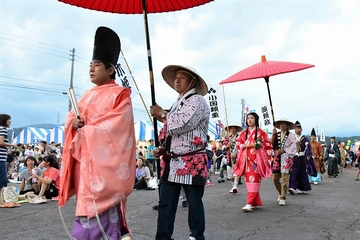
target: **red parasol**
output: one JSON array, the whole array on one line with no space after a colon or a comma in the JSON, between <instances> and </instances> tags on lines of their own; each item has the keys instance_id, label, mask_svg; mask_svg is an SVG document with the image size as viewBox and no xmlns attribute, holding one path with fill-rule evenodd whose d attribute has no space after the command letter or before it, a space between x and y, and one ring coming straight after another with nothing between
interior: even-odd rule
<instances>
[{"instance_id":1,"label":"red parasol","mask_svg":"<svg viewBox=\"0 0 360 240\"><path fill-rule=\"evenodd\" d=\"M83 8L105 12L117 13L122 14L143 14L144 20L146 40L147 45L148 63L150 82L152 105L156 105L155 96L154 83L152 62L151 55L151 51L149 33L147 17L147 13L158 13L176 11L190 8L202 5L210 2L214 0L58 0L58 1ZM158 132L157 127L156 118L153 119L154 128L154 132L157 133ZM156 147L158 145L158 137L156 133L154 137Z\"/></svg>"},{"instance_id":2,"label":"red parasol","mask_svg":"<svg viewBox=\"0 0 360 240\"><path fill-rule=\"evenodd\" d=\"M152 105L156 105L155 97L155 93L153 72L150 41L149 34L148 22L147 17L147 13L156 13L176 11L190 8L202 5L214 0L58 0L58 1L83 8L105 12L117 13L122 14L143 14L145 30L146 41L147 47L148 63L150 82L151 95ZM157 120L154 116L153 121L154 133L158 133L157 124ZM154 134L155 147L159 146L158 134ZM160 168L157 169L158 176L160 176ZM160 166L159 158L157 160L157 165Z\"/></svg>"},{"instance_id":3,"label":"red parasol","mask_svg":"<svg viewBox=\"0 0 360 240\"><path fill-rule=\"evenodd\" d=\"M268 94L269 98L270 106L272 115L273 123L275 123L275 119L273 109L270 91L269 84L269 77L280 74L303 70L308 68L315 67L313 64L308 64L291 62L275 61L267 61L265 56L263 55L260 62L240 71L239 72L220 82L220 84L224 84L247 80L260 78L264 78L267 85Z\"/></svg>"}]
</instances>

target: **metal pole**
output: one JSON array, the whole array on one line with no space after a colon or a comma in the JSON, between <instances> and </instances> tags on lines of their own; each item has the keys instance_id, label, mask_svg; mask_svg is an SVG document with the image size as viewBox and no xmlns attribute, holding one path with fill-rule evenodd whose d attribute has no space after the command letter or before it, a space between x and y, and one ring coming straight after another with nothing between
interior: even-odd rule
<instances>
[{"instance_id":1,"label":"metal pole","mask_svg":"<svg viewBox=\"0 0 360 240\"><path fill-rule=\"evenodd\" d=\"M71 52L71 59L70 59L72 62L71 70L70 83L70 88L73 87L73 82L74 66L75 51L74 47L70 52ZM71 111L72 107L72 105L69 97L69 104L68 111Z\"/></svg>"},{"instance_id":2,"label":"metal pole","mask_svg":"<svg viewBox=\"0 0 360 240\"><path fill-rule=\"evenodd\" d=\"M316 125L316 141L319 141L321 139L317 137L320 136L318 130L318 125Z\"/></svg>"}]
</instances>

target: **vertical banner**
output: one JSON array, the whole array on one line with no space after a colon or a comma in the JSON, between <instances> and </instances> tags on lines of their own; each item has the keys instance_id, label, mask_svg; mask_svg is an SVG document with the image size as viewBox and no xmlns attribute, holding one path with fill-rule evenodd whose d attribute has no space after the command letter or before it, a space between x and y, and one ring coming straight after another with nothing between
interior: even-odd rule
<instances>
[{"instance_id":1,"label":"vertical banner","mask_svg":"<svg viewBox=\"0 0 360 240\"><path fill-rule=\"evenodd\" d=\"M246 123L247 115L249 113L249 109L248 105L245 109L245 110L242 117L243 118L242 121L243 125L242 123L242 128L244 129L248 128L247 127Z\"/></svg>"},{"instance_id":2,"label":"vertical banner","mask_svg":"<svg viewBox=\"0 0 360 240\"><path fill-rule=\"evenodd\" d=\"M210 109L210 119L215 120L219 119L220 117L218 102L217 92L214 88L210 87L208 91L207 98L208 96L208 102Z\"/></svg>"},{"instance_id":3,"label":"vertical banner","mask_svg":"<svg viewBox=\"0 0 360 240\"><path fill-rule=\"evenodd\" d=\"M121 86L130 88L131 90L131 97L133 97L139 93L137 90L137 89L134 84L130 69L127 67L124 56L120 55L118 62L119 62L117 66L117 71L120 76L117 76L117 81Z\"/></svg>"},{"instance_id":4,"label":"vertical banner","mask_svg":"<svg viewBox=\"0 0 360 240\"><path fill-rule=\"evenodd\" d=\"M222 122L225 118L225 109L223 99L223 95L221 90L221 86L218 82L213 84L209 84L208 87L208 92L206 96L204 97L207 99L210 110L210 122L216 122L215 125L216 129L216 133L218 137L222 136L224 126Z\"/></svg>"},{"instance_id":5,"label":"vertical banner","mask_svg":"<svg viewBox=\"0 0 360 240\"><path fill-rule=\"evenodd\" d=\"M210 109L211 113L210 114L210 121L215 121L219 120L224 121L225 119L225 111L224 98L221 89L221 85L218 83L208 84L208 94L204 97L207 99Z\"/></svg>"},{"instance_id":6,"label":"vertical banner","mask_svg":"<svg viewBox=\"0 0 360 240\"><path fill-rule=\"evenodd\" d=\"M320 141L325 142L326 141L325 138L325 134L324 129L321 130Z\"/></svg>"},{"instance_id":7,"label":"vertical banner","mask_svg":"<svg viewBox=\"0 0 360 240\"><path fill-rule=\"evenodd\" d=\"M220 138L220 135L221 137L224 130L224 126L222 122L220 121L222 120L218 120L218 122L216 124L216 132L219 138Z\"/></svg>"},{"instance_id":8,"label":"vertical banner","mask_svg":"<svg viewBox=\"0 0 360 240\"><path fill-rule=\"evenodd\" d=\"M270 114L270 109L268 104L262 104L260 108L260 116L262 128L266 133L271 133L272 131L272 127L273 125Z\"/></svg>"}]
</instances>

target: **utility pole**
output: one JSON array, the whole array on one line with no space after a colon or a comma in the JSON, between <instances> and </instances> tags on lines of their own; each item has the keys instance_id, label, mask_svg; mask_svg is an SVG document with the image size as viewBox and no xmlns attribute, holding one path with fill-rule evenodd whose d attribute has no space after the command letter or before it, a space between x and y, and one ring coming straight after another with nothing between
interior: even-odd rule
<instances>
[{"instance_id":1,"label":"utility pole","mask_svg":"<svg viewBox=\"0 0 360 240\"><path fill-rule=\"evenodd\" d=\"M316 141L319 141L318 135L319 137L320 135L318 131L318 125L316 125Z\"/></svg>"},{"instance_id":2,"label":"utility pole","mask_svg":"<svg viewBox=\"0 0 360 240\"><path fill-rule=\"evenodd\" d=\"M245 104L245 100L243 99L241 99L242 108L241 117L241 127L245 126L244 125L244 116Z\"/></svg>"},{"instance_id":3,"label":"utility pole","mask_svg":"<svg viewBox=\"0 0 360 240\"><path fill-rule=\"evenodd\" d=\"M73 87L73 81L74 67L75 51L74 47L71 51L70 49L70 54L71 52L70 57L72 58L68 60L72 61L71 68L70 84L70 87ZM69 104L68 111L71 111L72 107L71 102L69 97Z\"/></svg>"}]
</instances>

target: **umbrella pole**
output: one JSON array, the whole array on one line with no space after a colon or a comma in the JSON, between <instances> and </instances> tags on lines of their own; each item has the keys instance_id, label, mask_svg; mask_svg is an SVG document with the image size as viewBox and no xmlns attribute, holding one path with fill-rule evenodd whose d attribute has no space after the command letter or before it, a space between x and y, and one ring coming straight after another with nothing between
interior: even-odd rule
<instances>
[{"instance_id":1,"label":"umbrella pole","mask_svg":"<svg viewBox=\"0 0 360 240\"><path fill-rule=\"evenodd\" d=\"M224 84L222 84L222 90L224 105L225 110L226 126L228 126L228 117L227 112L226 101L224 88ZM228 137L230 135L230 131L228 131L226 133ZM224 135L223 130L221 134L222 136L220 137L224 137Z\"/></svg>"},{"instance_id":2,"label":"umbrella pole","mask_svg":"<svg viewBox=\"0 0 360 240\"><path fill-rule=\"evenodd\" d=\"M122 50L120 51L123 57L124 57L124 61L128 69L131 76L136 89L138 92L141 100L149 118L152 124L153 124L153 119L152 119L149 111L148 108L147 108L144 100L137 84L130 68L126 59Z\"/></svg>"},{"instance_id":3,"label":"umbrella pole","mask_svg":"<svg viewBox=\"0 0 360 240\"><path fill-rule=\"evenodd\" d=\"M147 46L148 62L149 71L150 83L151 95L152 105L156 104L155 98L155 94L154 81L152 63L151 52L150 41L148 24L147 15L147 9L146 0L142 0L143 10L144 23L145 27L146 42ZM154 136L155 147L159 146L158 134L157 125L157 120L154 116L153 118ZM159 179L160 175L160 162L159 158L156 159L157 169L157 176Z\"/></svg>"},{"instance_id":4,"label":"umbrella pole","mask_svg":"<svg viewBox=\"0 0 360 240\"><path fill-rule=\"evenodd\" d=\"M272 115L273 125L275 124L275 120L273 108L271 97L269 85L269 77L266 77L264 78L267 85L268 97L269 97L270 107Z\"/></svg>"}]
</instances>

